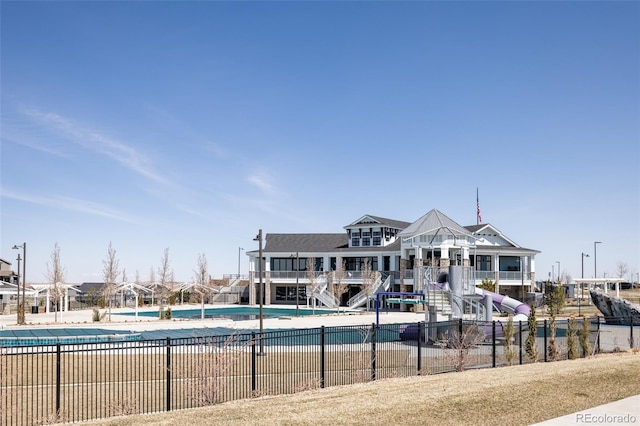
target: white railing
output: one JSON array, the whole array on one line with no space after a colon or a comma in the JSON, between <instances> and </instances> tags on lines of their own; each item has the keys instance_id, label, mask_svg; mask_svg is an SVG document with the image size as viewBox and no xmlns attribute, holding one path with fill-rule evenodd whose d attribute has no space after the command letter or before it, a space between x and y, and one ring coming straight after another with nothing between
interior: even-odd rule
<instances>
[{"instance_id":1,"label":"white railing","mask_svg":"<svg viewBox=\"0 0 640 426\"><path fill-rule=\"evenodd\" d=\"M387 291L389 288L393 277L389 274L383 282L380 273L377 273L376 281L374 282L372 291L369 293L366 288L361 291L348 300L347 305L352 308L356 308L361 306L365 304L370 297L381 291Z\"/></svg>"},{"instance_id":2,"label":"white railing","mask_svg":"<svg viewBox=\"0 0 640 426\"><path fill-rule=\"evenodd\" d=\"M315 291L312 296L322 304L327 307L331 308L335 308L339 306L339 302L335 296L328 290L328 279L327 275L322 275L324 276L318 277L319 285L317 285Z\"/></svg>"},{"instance_id":3,"label":"white railing","mask_svg":"<svg viewBox=\"0 0 640 426\"><path fill-rule=\"evenodd\" d=\"M232 288L237 287L241 282L241 277L237 276L231 281L229 285L225 286L214 286L218 293L210 297L209 303L213 303L217 301L224 294L229 294L233 292ZM225 296L225 302L228 303L229 301L227 296ZM239 301L239 296L236 302Z\"/></svg>"},{"instance_id":4,"label":"white railing","mask_svg":"<svg viewBox=\"0 0 640 426\"><path fill-rule=\"evenodd\" d=\"M315 294L316 299L325 306L329 308L337 308L339 305L339 301L331 292L330 293L326 287L324 290Z\"/></svg>"}]
</instances>

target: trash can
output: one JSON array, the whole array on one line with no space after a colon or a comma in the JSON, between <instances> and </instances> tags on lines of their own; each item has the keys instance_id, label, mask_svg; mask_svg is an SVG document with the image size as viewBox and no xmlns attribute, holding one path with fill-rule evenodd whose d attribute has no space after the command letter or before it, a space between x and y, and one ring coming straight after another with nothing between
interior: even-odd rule
<instances>
[{"instance_id":1,"label":"trash can","mask_svg":"<svg viewBox=\"0 0 640 426\"><path fill-rule=\"evenodd\" d=\"M31 313L34 314L38 314L39 308L37 305L36 306L32 306L31 309Z\"/></svg>"}]
</instances>

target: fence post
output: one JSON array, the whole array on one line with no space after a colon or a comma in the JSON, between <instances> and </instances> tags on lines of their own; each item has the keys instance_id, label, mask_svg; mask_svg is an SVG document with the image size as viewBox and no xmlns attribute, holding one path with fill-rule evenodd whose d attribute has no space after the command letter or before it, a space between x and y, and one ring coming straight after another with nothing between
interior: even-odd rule
<instances>
[{"instance_id":1,"label":"fence post","mask_svg":"<svg viewBox=\"0 0 640 426\"><path fill-rule=\"evenodd\" d=\"M547 318L546 320L545 318L543 328L544 326L544 362L547 362Z\"/></svg>"},{"instance_id":2,"label":"fence post","mask_svg":"<svg viewBox=\"0 0 640 426\"><path fill-rule=\"evenodd\" d=\"M56 418L60 420L61 393L61 344L58 342L56 345Z\"/></svg>"},{"instance_id":3,"label":"fence post","mask_svg":"<svg viewBox=\"0 0 640 426\"><path fill-rule=\"evenodd\" d=\"M320 359L320 368L321 372L320 381L320 387L323 388L325 387L325 328L324 324L321 328L320 345L321 343L320 354L321 358Z\"/></svg>"},{"instance_id":4,"label":"fence post","mask_svg":"<svg viewBox=\"0 0 640 426\"><path fill-rule=\"evenodd\" d=\"M257 388L256 379L257 381L256 368L256 333L252 331L251 336L251 384L252 396L256 392Z\"/></svg>"},{"instance_id":5,"label":"fence post","mask_svg":"<svg viewBox=\"0 0 640 426\"><path fill-rule=\"evenodd\" d=\"M521 366L523 362L523 358L522 354L523 352L522 339L523 335L522 330L522 320L520 320L519 323L519 363Z\"/></svg>"},{"instance_id":6,"label":"fence post","mask_svg":"<svg viewBox=\"0 0 640 426\"><path fill-rule=\"evenodd\" d=\"M421 375L422 365L421 340L424 332L424 322L418 322L418 326L417 347L417 369L418 375Z\"/></svg>"},{"instance_id":7,"label":"fence post","mask_svg":"<svg viewBox=\"0 0 640 426\"><path fill-rule=\"evenodd\" d=\"M373 323L371 329L371 380L376 380L376 327L375 323Z\"/></svg>"},{"instance_id":8,"label":"fence post","mask_svg":"<svg viewBox=\"0 0 640 426\"><path fill-rule=\"evenodd\" d=\"M169 337L167 337L166 342L166 410L167 412L171 410L171 341Z\"/></svg>"},{"instance_id":9,"label":"fence post","mask_svg":"<svg viewBox=\"0 0 640 426\"><path fill-rule=\"evenodd\" d=\"M600 353L600 317L598 316L596 316L597 323L596 342L596 353Z\"/></svg>"},{"instance_id":10,"label":"fence post","mask_svg":"<svg viewBox=\"0 0 640 426\"><path fill-rule=\"evenodd\" d=\"M633 315L630 315L630 349L633 349L634 347L634 337L633 332L634 320Z\"/></svg>"},{"instance_id":11,"label":"fence post","mask_svg":"<svg viewBox=\"0 0 640 426\"><path fill-rule=\"evenodd\" d=\"M494 319L492 322L492 367L496 368L496 322Z\"/></svg>"}]
</instances>

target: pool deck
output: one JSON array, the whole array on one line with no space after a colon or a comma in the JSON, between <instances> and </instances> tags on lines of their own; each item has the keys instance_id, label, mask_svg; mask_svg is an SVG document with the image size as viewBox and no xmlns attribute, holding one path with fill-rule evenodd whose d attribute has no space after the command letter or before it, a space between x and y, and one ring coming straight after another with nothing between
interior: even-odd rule
<instances>
[{"instance_id":1,"label":"pool deck","mask_svg":"<svg viewBox=\"0 0 640 426\"><path fill-rule=\"evenodd\" d=\"M36 328L97 328L115 330L141 331L225 327L239 330L259 328L259 320L234 321L229 319L186 320L182 319L162 320L147 316L136 318L130 315L135 310L128 308L112 309L112 321L92 322L93 311L90 309L58 313L58 319L56 322L54 313L26 314L26 324L22 326L16 325L16 315L0 315L0 330ZM543 422L535 426L578 425L590 420L590 424L609 424L607 416L622 415L632 418L626 424L640 424L640 394L636 396ZM263 329L302 328L313 328L323 326L338 326L372 324L376 322L376 311L295 317L295 307L291 307L292 316L263 319ZM424 313L400 312L381 312L379 316L380 324L408 323L424 321ZM172 307L173 310L184 309L200 309L200 305L181 305ZM205 309L225 306L230 307L239 305L206 305ZM157 307L140 309L139 312L148 311L158 311Z\"/></svg>"},{"instance_id":2,"label":"pool deck","mask_svg":"<svg viewBox=\"0 0 640 426\"><path fill-rule=\"evenodd\" d=\"M161 320L148 316L141 316L137 317L130 315L136 311L130 308L116 308L111 310L111 322L106 317L100 322L92 322L93 313L92 309L63 312L58 312L56 322L54 313L26 314L26 325L16 325L16 314L8 315L0 315L0 330L27 328L39 328L74 327L137 331L173 329L210 328L221 327L242 330L259 329L259 319L251 320L235 321L230 319L215 318L211 319L183 319ZM263 318L263 329L308 328L353 325L371 324L376 322L376 312L355 311L337 314L295 316L295 307L291 307L291 315L278 318ZM400 312L381 312L379 317L380 324L406 323L424 321L424 313ZM182 310L200 310L200 305L190 304L171 306L173 311ZM206 305L205 309L224 307L238 307L238 305ZM158 312L158 307L151 308L140 308L138 312ZM271 307L287 308L279 305ZM107 312L102 308L101 313Z\"/></svg>"}]
</instances>

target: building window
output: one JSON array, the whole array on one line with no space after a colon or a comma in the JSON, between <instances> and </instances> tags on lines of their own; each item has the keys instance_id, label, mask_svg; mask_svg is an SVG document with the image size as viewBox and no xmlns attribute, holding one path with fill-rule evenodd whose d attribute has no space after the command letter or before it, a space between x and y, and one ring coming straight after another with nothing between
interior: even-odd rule
<instances>
[{"instance_id":1,"label":"building window","mask_svg":"<svg viewBox=\"0 0 640 426\"><path fill-rule=\"evenodd\" d=\"M360 236L360 232L358 231L353 231L351 234L352 238L353 237L359 238Z\"/></svg>"},{"instance_id":2,"label":"building window","mask_svg":"<svg viewBox=\"0 0 640 426\"><path fill-rule=\"evenodd\" d=\"M363 231L362 234L363 237L370 237L371 235L372 234L368 231Z\"/></svg>"},{"instance_id":3,"label":"building window","mask_svg":"<svg viewBox=\"0 0 640 426\"><path fill-rule=\"evenodd\" d=\"M368 237L363 237L362 240L362 245L365 246L370 246L370 238Z\"/></svg>"},{"instance_id":4,"label":"building window","mask_svg":"<svg viewBox=\"0 0 640 426\"><path fill-rule=\"evenodd\" d=\"M381 237L381 235L382 235L380 231L374 231L373 234L374 237Z\"/></svg>"},{"instance_id":5,"label":"building window","mask_svg":"<svg viewBox=\"0 0 640 426\"><path fill-rule=\"evenodd\" d=\"M358 238L352 238L352 246L355 247L360 246L360 239Z\"/></svg>"},{"instance_id":6,"label":"building window","mask_svg":"<svg viewBox=\"0 0 640 426\"><path fill-rule=\"evenodd\" d=\"M488 255L477 255L476 258L477 259L476 268L477 271L492 271L492 256Z\"/></svg>"},{"instance_id":7,"label":"building window","mask_svg":"<svg viewBox=\"0 0 640 426\"><path fill-rule=\"evenodd\" d=\"M381 244L381 237L377 236L379 237L374 236L373 239L373 245L376 246L380 246Z\"/></svg>"}]
</instances>

